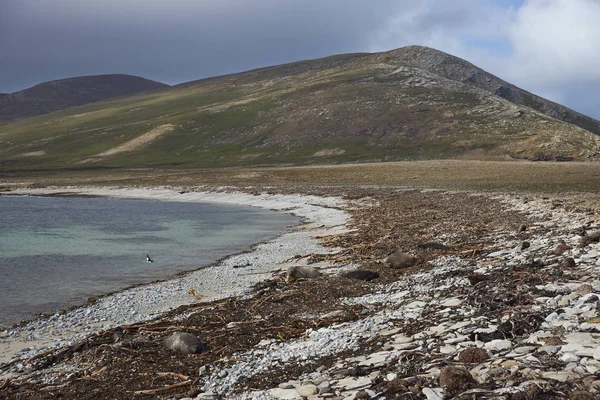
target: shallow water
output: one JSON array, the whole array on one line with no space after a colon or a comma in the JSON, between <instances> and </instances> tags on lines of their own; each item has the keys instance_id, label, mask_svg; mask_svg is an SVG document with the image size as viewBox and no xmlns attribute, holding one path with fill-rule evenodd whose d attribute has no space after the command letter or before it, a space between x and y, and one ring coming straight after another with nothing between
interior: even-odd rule
<instances>
[{"instance_id":1,"label":"shallow water","mask_svg":"<svg viewBox=\"0 0 600 400\"><path fill-rule=\"evenodd\" d=\"M172 277L178 272L192 270L209 264L227 255L246 250L253 244L275 237L299 222L297 217L256 208L226 205L122 199L92 198L27 197L0 196L0 315L0 326L5 326L38 313L49 313L84 302L90 297L121 289L134 284ZM147 253L153 259L154 263L145 263Z\"/></svg>"}]
</instances>

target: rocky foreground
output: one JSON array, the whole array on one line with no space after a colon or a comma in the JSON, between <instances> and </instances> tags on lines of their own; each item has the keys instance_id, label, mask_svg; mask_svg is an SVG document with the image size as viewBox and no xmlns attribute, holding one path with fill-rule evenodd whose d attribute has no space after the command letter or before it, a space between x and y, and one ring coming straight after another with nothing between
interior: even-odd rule
<instances>
[{"instance_id":1,"label":"rocky foreground","mask_svg":"<svg viewBox=\"0 0 600 400\"><path fill-rule=\"evenodd\" d=\"M337 252L298 254L291 260L296 265L321 267L321 275L307 279L286 280L284 272L257 284L248 295L182 307L158 319L103 331L65 348L24 361L27 373L4 380L0 398L134 398L349 399L600 399L600 232L598 201L579 197L543 198L531 195L481 195L435 191L353 190L326 191L348 199L361 199L362 207L350 209L352 230L320 239ZM202 342L190 352L166 347L164 340L175 332L191 333ZM366 280L345 278L342 273L356 269L374 272ZM397 251L412 256L388 261L385 256Z\"/></svg>"}]
</instances>

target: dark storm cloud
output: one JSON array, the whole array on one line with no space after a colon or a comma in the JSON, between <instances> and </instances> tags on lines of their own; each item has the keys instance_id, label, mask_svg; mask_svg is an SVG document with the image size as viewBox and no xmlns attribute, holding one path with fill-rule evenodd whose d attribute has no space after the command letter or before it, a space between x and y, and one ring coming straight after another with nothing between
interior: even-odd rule
<instances>
[{"instance_id":1,"label":"dark storm cloud","mask_svg":"<svg viewBox=\"0 0 600 400\"><path fill-rule=\"evenodd\" d=\"M0 92L13 92L43 81L90 74L127 73L172 84L265 66L347 52L384 51L410 44L426 45L461 57L518 86L599 118L600 114L596 93L600 90L600 54L596 48L600 40L600 0L258 0L0 0Z\"/></svg>"},{"instance_id":2,"label":"dark storm cloud","mask_svg":"<svg viewBox=\"0 0 600 400\"><path fill-rule=\"evenodd\" d=\"M0 67L0 91L14 91L41 81L80 75L108 73L129 73L169 83L176 83L268 65L329 55L336 53L363 51L368 48L368 33L377 29L386 16L396 12L401 3L396 1L378 1L375 8L372 3L356 0L321 1L317 0L290 1L272 0L250 1L161 1L65 0L45 1L1 0L0 5L0 49L3 55Z\"/></svg>"}]
</instances>

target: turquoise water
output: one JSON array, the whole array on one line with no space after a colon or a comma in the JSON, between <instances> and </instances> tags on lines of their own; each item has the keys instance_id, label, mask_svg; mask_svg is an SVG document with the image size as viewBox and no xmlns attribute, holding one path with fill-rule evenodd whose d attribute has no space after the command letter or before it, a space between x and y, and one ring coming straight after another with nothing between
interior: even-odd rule
<instances>
[{"instance_id":1,"label":"turquoise water","mask_svg":"<svg viewBox=\"0 0 600 400\"><path fill-rule=\"evenodd\" d=\"M99 198L24 197L0 196L0 305L0 326L6 326L39 313L49 313L83 303L90 297L118 290L132 285L171 277L179 272L192 270L210 264L227 255L246 250L253 244L275 237L299 222L297 217L255 208L224 205ZM147 253L153 259L153 263L145 263Z\"/></svg>"}]
</instances>

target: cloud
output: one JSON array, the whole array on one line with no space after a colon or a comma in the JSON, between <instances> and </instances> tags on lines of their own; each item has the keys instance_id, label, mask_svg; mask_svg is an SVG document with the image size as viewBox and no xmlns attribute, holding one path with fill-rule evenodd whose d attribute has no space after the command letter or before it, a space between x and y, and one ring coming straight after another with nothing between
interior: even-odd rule
<instances>
[{"instance_id":1,"label":"cloud","mask_svg":"<svg viewBox=\"0 0 600 400\"><path fill-rule=\"evenodd\" d=\"M595 50L600 38L600 0L379 0L375 3L362 0L231 0L225 1L203 0L0 0L0 92L15 91L39 82L73 76L108 73L128 73L173 84L242 70L347 52L384 51L412 44L426 45L459 56L516 85L600 118L600 101L596 93L600 92L600 53Z\"/></svg>"}]
</instances>

